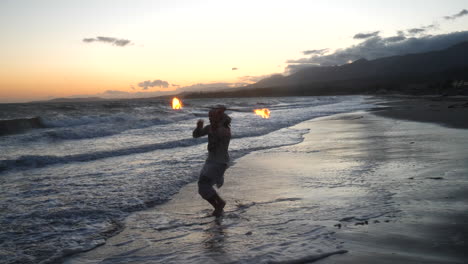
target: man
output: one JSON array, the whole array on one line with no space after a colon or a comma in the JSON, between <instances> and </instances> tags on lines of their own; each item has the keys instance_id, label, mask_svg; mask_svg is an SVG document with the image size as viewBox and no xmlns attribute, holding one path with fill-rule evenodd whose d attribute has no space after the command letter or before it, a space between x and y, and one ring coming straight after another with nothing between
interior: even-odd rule
<instances>
[{"instance_id":1,"label":"man","mask_svg":"<svg viewBox=\"0 0 468 264\"><path fill-rule=\"evenodd\" d=\"M224 113L226 109L223 105L210 110L209 115L210 125L203 127L203 120L198 120L197 125L193 132L193 137L197 138L208 134L208 157L200 173L198 184L198 191L202 198L208 201L214 208L213 215L217 217L222 215L226 202L221 198L213 187L215 184L219 188L224 184L224 173L228 166L229 158L228 149L230 141L231 135L230 127L231 119L228 115Z\"/></svg>"}]
</instances>

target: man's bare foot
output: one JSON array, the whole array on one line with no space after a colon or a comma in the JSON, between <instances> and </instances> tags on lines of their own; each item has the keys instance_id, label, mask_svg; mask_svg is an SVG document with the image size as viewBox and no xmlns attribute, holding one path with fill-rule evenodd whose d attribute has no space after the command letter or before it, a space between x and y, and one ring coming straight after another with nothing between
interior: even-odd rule
<instances>
[{"instance_id":1,"label":"man's bare foot","mask_svg":"<svg viewBox=\"0 0 468 264\"><path fill-rule=\"evenodd\" d=\"M215 210L214 210L212 215L216 217L218 217L222 216L224 211L223 210L226 204L226 202L220 198L218 198L216 204Z\"/></svg>"},{"instance_id":2,"label":"man's bare foot","mask_svg":"<svg viewBox=\"0 0 468 264\"><path fill-rule=\"evenodd\" d=\"M212 214L212 216L219 217L223 215L223 210L221 210L215 209Z\"/></svg>"}]
</instances>

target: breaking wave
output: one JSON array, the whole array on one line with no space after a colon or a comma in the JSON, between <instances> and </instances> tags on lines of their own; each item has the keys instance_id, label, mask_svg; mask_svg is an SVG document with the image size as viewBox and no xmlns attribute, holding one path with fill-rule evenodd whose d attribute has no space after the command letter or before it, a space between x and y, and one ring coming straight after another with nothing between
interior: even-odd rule
<instances>
[{"instance_id":1,"label":"breaking wave","mask_svg":"<svg viewBox=\"0 0 468 264\"><path fill-rule=\"evenodd\" d=\"M0 136L3 135L14 134L26 131L32 129L37 128L41 128L45 127L40 117L34 117L32 118L24 118L8 120L0 120Z\"/></svg>"}]
</instances>

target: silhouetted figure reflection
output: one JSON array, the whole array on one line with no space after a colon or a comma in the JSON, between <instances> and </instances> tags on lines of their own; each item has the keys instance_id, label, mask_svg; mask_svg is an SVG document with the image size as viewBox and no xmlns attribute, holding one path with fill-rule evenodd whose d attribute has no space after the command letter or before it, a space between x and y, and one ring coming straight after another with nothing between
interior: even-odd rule
<instances>
[{"instance_id":1,"label":"silhouetted figure reflection","mask_svg":"<svg viewBox=\"0 0 468 264\"><path fill-rule=\"evenodd\" d=\"M211 252L221 253L225 253L224 250L225 234L223 225L222 224L222 218L218 218L210 224L209 228L205 230L206 238L204 241L204 244L205 248Z\"/></svg>"}]
</instances>

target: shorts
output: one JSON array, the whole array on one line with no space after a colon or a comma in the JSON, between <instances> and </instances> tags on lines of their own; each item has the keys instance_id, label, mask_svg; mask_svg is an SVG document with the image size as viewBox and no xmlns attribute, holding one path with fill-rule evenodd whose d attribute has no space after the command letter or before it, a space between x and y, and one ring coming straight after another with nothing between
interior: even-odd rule
<instances>
[{"instance_id":1,"label":"shorts","mask_svg":"<svg viewBox=\"0 0 468 264\"><path fill-rule=\"evenodd\" d=\"M206 161L200 173L198 184L198 191L202 198L206 199L210 199L210 198L217 193L213 187L216 184L219 189L224 183L224 173L227 168L227 164L209 161Z\"/></svg>"}]
</instances>

